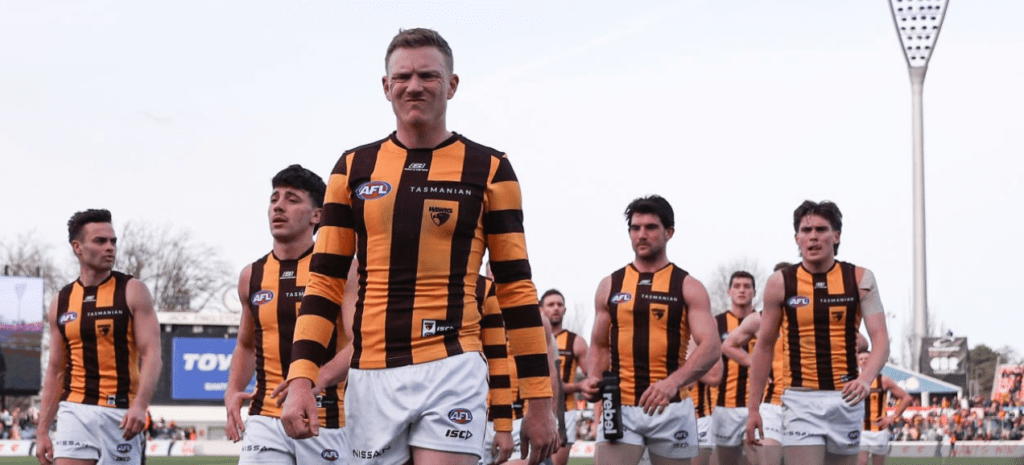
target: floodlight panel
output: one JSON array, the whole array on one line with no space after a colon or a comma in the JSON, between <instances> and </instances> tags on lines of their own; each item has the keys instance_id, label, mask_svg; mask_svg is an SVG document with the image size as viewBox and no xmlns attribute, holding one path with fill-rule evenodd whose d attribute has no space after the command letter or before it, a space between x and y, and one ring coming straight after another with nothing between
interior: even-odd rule
<instances>
[{"instance_id":1,"label":"floodlight panel","mask_svg":"<svg viewBox=\"0 0 1024 465\"><path fill-rule=\"evenodd\" d=\"M936 43L948 4L948 0L889 0L897 30L907 62L910 67L926 67Z\"/></svg>"}]
</instances>

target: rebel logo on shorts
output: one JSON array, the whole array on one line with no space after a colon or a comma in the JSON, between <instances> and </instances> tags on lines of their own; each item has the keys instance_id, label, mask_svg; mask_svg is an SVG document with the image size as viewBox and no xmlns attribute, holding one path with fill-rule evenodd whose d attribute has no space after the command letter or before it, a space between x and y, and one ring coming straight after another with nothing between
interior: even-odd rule
<instances>
[{"instance_id":1,"label":"rebel logo on shorts","mask_svg":"<svg viewBox=\"0 0 1024 465\"><path fill-rule=\"evenodd\" d=\"M455 423L460 424L467 424L473 420L473 416L470 410L463 408L458 408L448 411L448 418Z\"/></svg>"},{"instance_id":2,"label":"rebel logo on shorts","mask_svg":"<svg viewBox=\"0 0 1024 465\"><path fill-rule=\"evenodd\" d=\"M356 190L356 196L362 200L373 200L381 198L391 192L392 186L388 183L384 181L370 181L360 185Z\"/></svg>"},{"instance_id":3,"label":"rebel logo on shorts","mask_svg":"<svg viewBox=\"0 0 1024 465\"><path fill-rule=\"evenodd\" d=\"M688 436L688 432L684 430L680 430L682 431L677 431L674 435L675 439L681 440L687 438Z\"/></svg>"},{"instance_id":4,"label":"rebel logo on shorts","mask_svg":"<svg viewBox=\"0 0 1024 465\"><path fill-rule=\"evenodd\" d=\"M786 302L787 306L797 308L805 306L810 304L810 299L807 297L799 295L791 297Z\"/></svg>"},{"instance_id":5,"label":"rebel logo on shorts","mask_svg":"<svg viewBox=\"0 0 1024 465\"><path fill-rule=\"evenodd\" d=\"M610 300L611 304L617 304L624 303L628 302L632 300L632 295L627 292L621 292L612 296Z\"/></svg>"},{"instance_id":6,"label":"rebel logo on shorts","mask_svg":"<svg viewBox=\"0 0 1024 465\"><path fill-rule=\"evenodd\" d=\"M132 447L130 444L126 443L121 443L123 444L118 444L116 448L117 452L122 453L127 453L131 451Z\"/></svg>"},{"instance_id":7,"label":"rebel logo on shorts","mask_svg":"<svg viewBox=\"0 0 1024 465\"><path fill-rule=\"evenodd\" d=\"M335 461L339 459L340 455L338 451L331 449L326 449L321 452L321 457L326 460L331 461Z\"/></svg>"},{"instance_id":8,"label":"rebel logo on shorts","mask_svg":"<svg viewBox=\"0 0 1024 465\"><path fill-rule=\"evenodd\" d=\"M269 302L274 299L274 293L269 290L261 290L255 293L254 293L251 299L251 303L254 305L261 305Z\"/></svg>"},{"instance_id":9,"label":"rebel logo on shorts","mask_svg":"<svg viewBox=\"0 0 1024 465\"><path fill-rule=\"evenodd\" d=\"M61 326L74 321L78 318L78 314L72 311L71 312L67 312L60 317L58 321Z\"/></svg>"}]
</instances>

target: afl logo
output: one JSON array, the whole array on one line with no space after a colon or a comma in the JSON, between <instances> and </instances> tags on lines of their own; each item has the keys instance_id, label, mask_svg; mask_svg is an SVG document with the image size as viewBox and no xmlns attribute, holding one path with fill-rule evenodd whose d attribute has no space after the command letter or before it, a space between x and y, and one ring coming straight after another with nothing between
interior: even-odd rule
<instances>
[{"instance_id":1,"label":"afl logo","mask_svg":"<svg viewBox=\"0 0 1024 465\"><path fill-rule=\"evenodd\" d=\"M356 190L356 194L359 199L366 200L373 200L381 198L391 192L392 186L388 183L384 181L369 181L359 186Z\"/></svg>"},{"instance_id":2,"label":"afl logo","mask_svg":"<svg viewBox=\"0 0 1024 465\"><path fill-rule=\"evenodd\" d=\"M612 296L610 300L611 304L619 304L628 302L632 300L632 295L627 292L621 292Z\"/></svg>"},{"instance_id":3,"label":"afl logo","mask_svg":"<svg viewBox=\"0 0 1024 465\"><path fill-rule=\"evenodd\" d=\"M472 413L468 409L462 408L457 408L449 411L448 418L455 423L460 424L466 424L472 421L473 417Z\"/></svg>"},{"instance_id":4,"label":"afl logo","mask_svg":"<svg viewBox=\"0 0 1024 465\"><path fill-rule=\"evenodd\" d=\"M340 454L336 450L330 449L326 449L322 451L321 456L324 459L332 462L337 460L340 458Z\"/></svg>"},{"instance_id":5,"label":"afl logo","mask_svg":"<svg viewBox=\"0 0 1024 465\"><path fill-rule=\"evenodd\" d=\"M254 305L261 305L270 302L274 297L274 293L269 290L261 290L252 295L251 302Z\"/></svg>"},{"instance_id":6,"label":"afl logo","mask_svg":"<svg viewBox=\"0 0 1024 465\"><path fill-rule=\"evenodd\" d=\"M787 301L787 306L797 308L805 306L810 303L810 299L804 296L796 295L797 296L790 297Z\"/></svg>"},{"instance_id":7,"label":"afl logo","mask_svg":"<svg viewBox=\"0 0 1024 465\"><path fill-rule=\"evenodd\" d=\"M130 452L132 448L131 444L125 443L124 443L116 445L116 450L120 453L126 453Z\"/></svg>"},{"instance_id":8,"label":"afl logo","mask_svg":"<svg viewBox=\"0 0 1024 465\"><path fill-rule=\"evenodd\" d=\"M71 322L75 321L78 317L78 313L71 311L73 312L68 312L62 315L59 319L59 324L64 325Z\"/></svg>"}]
</instances>

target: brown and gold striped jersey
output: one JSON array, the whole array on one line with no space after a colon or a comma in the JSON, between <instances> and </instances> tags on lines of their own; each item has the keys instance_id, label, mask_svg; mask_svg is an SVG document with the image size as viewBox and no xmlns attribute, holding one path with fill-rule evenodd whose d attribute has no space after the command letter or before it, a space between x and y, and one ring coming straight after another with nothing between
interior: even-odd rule
<instances>
[{"instance_id":1,"label":"brown and gold striped jersey","mask_svg":"<svg viewBox=\"0 0 1024 465\"><path fill-rule=\"evenodd\" d=\"M484 354L487 360L489 372L488 420L495 422L495 431L512 431L512 409L513 397L507 350L507 343L504 324L497 298L493 281L481 275L478 280L477 295L482 316L481 321L481 336Z\"/></svg>"},{"instance_id":2,"label":"brown and gold striped jersey","mask_svg":"<svg viewBox=\"0 0 1024 465\"><path fill-rule=\"evenodd\" d=\"M249 414L280 418L282 410L270 396L273 390L287 378L288 364L292 357L295 324L308 279L312 252L312 248L299 258L292 260L280 260L270 253L253 263L248 288L248 308L254 323L254 335L256 350L256 386L254 396L250 404ZM316 396L320 426L330 428L344 427L343 398L343 384L330 387ZM333 334L327 345L328 353L332 355L340 351L339 334ZM340 331L344 326L338 325Z\"/></svg>"},{"instance_id":3,"label":"brown and gold striped jersey","mask_svg":"<svg viewBox=\"0 0 1024 465\"><path fill-rule=\"evenodd\" d=\"M687 315L688 308L683 296L683 283L688 273L672 263L654 273L642 273L630 264L611 275L611 293L608 304L611 320L611 358L612 370L619 373L622 405L639 405L640 398L650 385L666 378L673 372L682 366L685 360L690 333ZM670 401L678 402L688 394L684 387Z\"/></svg>"},{"instance_id":4,"label":"brown and gold striped jersey","mask_svg":"<svg viewBox=\"0 0 1024 465\"><path fill-rule=\"evenodd\" d=\"M574 382L579 363L573 350L576 339L578 335L570 331L562 329L555 337L556 339L561 371L560 376L563 384ZM576 410L576 404L575 395L571 393L565 393L565 411L572 411Z\"/></svg>"},{"instance_id":5,"label":"brown and gold striped jersey","mask_svg":"<svg viewBox=\"0 0 1024 465\"><path fill-rule=\"evenodd\" d=\"M696 418L711 416L713 412L715 401L712 392L711 386L698 381L690 391L691 399L694 405L695 409Z\"/></svg>"},{"instance_id":6,"label":"brown and gold striped jersey","mask_svg":"<svg viewBox=\"0 0 1024 465\"><path fill-rule=\"evenodd\" d=\"M723 354L722 359L723 374L722 381L717 390L716 407L737 408L745 407L748 393L749 381L749 368L742 365ZM731 312L727 311L715 316L720 338L724 341L732 331L741 324L742 320ZM756 341L756 338L752 338L742 350L750 353Z\"/></svg>"},{"instance_id":7,"label":"brown and gold striped jersey","mask_svg":"<svg viewBox=\"0 0 1024 465\"><path fill-rule=\"evenodd\" d=\"M861 322L860 297L855 274L856 267L848 263L836 261L833 267L826 273L810 273L800 263L781 270L784 281L783 317L780 337L784 339L784 349L787 359L786 380L790 387L820 390L842 390L845 383L857 378L856 337Z\"/></svg>"},{"instance_id":8,"label":"brown and gold striped jersey","mask_svg":"<svg viewBox=\"0 0 1024 465\"><path fill-rule=\"evenodd\" d=\"M881 420L885 414L886 400L886 393L882 381L882 375L880 374L871 382L869 397L864 401L865 407L865 411L863 431L879 431L880 429L876 422Z\"/></svg>"},{"instance_id":9,"label":"brown and gold striped jersey","mask_svg":"<svg viewBox=\"0 0 1024 465\"><path fill-rule=\"evenodd\" d=\"M132 277L114 270L110 276L97 286L85 286L78 280L64 287L57 297L57 321L59 330L62 335L66 362L61 400L77 403L119 408L129 408L138 390L140 357L135 341L133 313L127 302L127 286Z\"/></svg>"},{"instance_id":10,"label":"brown and gold striped jersey","mask_svg":"<svg viewBox=\"0 0 1024 465\"><path fill-rule=\"evenodd\" d=\"M506 156L456 134L434 149L406 149L393 134L386 139L346 152L335 166L328 184L323 215L311 265L311 278L298 320L290 377L315 378L326 357L324 353L340 309L347 271L357 250L359 288L353 323L352 368L377 369L429 362L469 351L481 351L480 320L475 291L485 249L489 251L498 299L525 397L550 397L551 393L543 327L526 250L519 184Z\"/></svg>"},{"instance_id":11,"label":"brown and gold striped jersey","mask_svg":"<svg viewBox=\"0 0 1024 465\"><path fill-rule=\"evenodd\" d=\"M784 354L783 343L783 337L778 337L776 341L771 369L769 373L768 382L766 386L763 402L769 403L781 406L781 397L787 386L785 375L785 364L786 358Z\"/></svg>"}]
</instances>

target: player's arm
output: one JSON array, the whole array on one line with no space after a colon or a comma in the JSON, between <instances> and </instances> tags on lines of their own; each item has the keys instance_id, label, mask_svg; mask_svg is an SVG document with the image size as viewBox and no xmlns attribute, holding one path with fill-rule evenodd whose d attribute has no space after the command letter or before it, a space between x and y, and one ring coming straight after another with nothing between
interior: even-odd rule
<instances>
[{"instance_id":1,"label":"player's arm","mask_svg":"<svg viewBox=\"0 0 1024 465\"><path fill-rule=\"evenodd\" d=\"M318 434L319 426L312 383L318 378L321 363L329 357L327 348L332 338L338 334L337 344L343 347L349 343L347 333L336 328L343 301L347 279L356 249L355 220L351 202L351 192L348 185L348 172L353 153L347 153L337 163L328 182L323 209L323 215L310 264L310 276L296 321L292 349L292 358L287 377L289 393L282 414L282 425L288 435L296 439L304 439Z\"/></svg>"},{"instance_id":2,"label":"player's arm","mask_svg":"<svg viewBox=\"0 0 1024 465\"><path fill-rule=\"evenodd\" d=\"M680 389L697 381L721 358L721 342L718 336L715 322L710 310L710 299L702 283L688 275L683 282L683 296L687 306L687 321L683 323L689 327L695 346L693 351L679 368L664 379L653 384L640 396L639 404L647 414L660 413L679 393Z\"/></svg>"},{"instance_id":3,"label":"player's arm","mask_svg":"<svg viewBox=\"0 0 1024 465\"><path fill-rule=\"evenodd\" d=\"M65 355L63 348L63 336L58 327L57 318L58 296L54 296L47 315L50 336L49 343L49 356L46 368L42 390L40 394L41 402L39 417L36 433L36 456L41 465L50 465L53 459L52 455L53 451L52 443L49 437L49 432L55 418L59 403L63 382L64 367L66 366Z\"/></svg>"},{"instance_id":4,"label":"player's arm","mask_svg":"<svg viewBox=\"0 0 1024 465\"><path fill-rule=\"evenodd\" d=\"M514 356L519 382L521 397L531 401L523 422L521 447L523 458L528 458L528 463L534 465L557 451L560 444L555 418L551 413L553 391L549 377L551 373L547 356L547 344L526 248L520 186L506 156L494 160L493 171L484 194L483 228L500 307L506 326L510 352Z\"/></svg>"},{"instance_id":5,"label":"player's arm","mask_svg":"<svg viewBox=\"0 0 1024 465\"><path fill-rule=\"evenodd\" d=\"M889 357L889 338L887 330L884 311L874 276L870 270L858 267L855 271L860 295L860 307L863 321L868 333L872 348L861 372L857 379L844 385L842 393L844 400L852 405L858 403L869 395L871 382L879 373Z\"/></svg>"},{"instance_id":6,"label":"player's arm","mask_svg":"<svg viewBox=\"0 0 1024 465\"><path fill-rule=\"evenodd\" d=\"M514 400L511 385L511 380L504 321L501 314L493 284L481 288L484 296L477 295L478 299L482 299L481 339L483 344L484 355L487 360L489 373L489 404L488 408L489 420L494 421L494 432L507 433L512 432L512 404ZM512 451L503 449L502 453Z\"/></svg>"},{"instance_id":7,"label":"player's arm","mask_svg":"<svg viewBox=\"0 0 1024 465\"><path fill-rule=\"evenodd\" d=\"M729 334L725 341L722 342L722 354L742 366L747 367L751 367L751 356L745 349L749 343L755 336L759 328L761 318L759 313L753 313L742 320L741 324Z\"/></svg>"},{"instance_id":8,"label":"player's arm","mask_svg":"<svg viewBox=\"0 0 1024 465\"><path fill-rule=\"evenodd\" d=\"M882 389L889 392L891 396L898 399L894 414L890 416L883 416L877 423L880 428L887 428L896 419L900 418L904 411L909 407L912 402L912 396L903 389L893 380L887 376L882 375Z\"/></svg>"},{"instance_id":9,"label":"player's arm","mask_svg":"<svg viewBox=\"0 0 1024 465\"><path fill-rule=\"evenodd\" d=\"M230 366L227 386L225 392L225 405L227 417L226 430L227 437L234 442L241 440L245 427L241 417L241 410L245 402L252 399L255 394L244 391L252 377L256 368L254 322L250 305L249 284L251 276L251 264L241 271L237 287L237 292L242 309L237 336L236 346L233 352Z\"/></svg>"},{"instance_id":10,"label":"player's arm","mask_svg":"<svg viewBox=\"0 0 1024 465\"><path fill-rule=\"evenodd\" d=\"M608 306L611 289L611 276L605 278L600 282L595 297L595 318L591 338L591 344L586 362L587 368L587 378L580 383L579 390L589 402L596 402L599 392L599 384L602 380L603 372L610 369L611 349L610 345L611 323L611 315Z\"/></svg>"},{"instance_id":11,"label":"player's arm","mask_svg":"<svg viewBox=\"0 0 1024 465\"><path fill-rule=\"evenodd\" d=\"M746 443L751 444L760 444L760 439L755 440L755 430L763 438L763 428L759 407L762 402L774 354L775 347L782 321L782 309L785 292L783 278L781 272L777 272L769 277L765 287L764 300L756 342L751 357L751 365L749 382L748 415L746 430Z\"/></svg>"},{"instance_id":12,"label":"player's arm","mask_svg":"<svg viewBox=\"0 0 1024 465\"><path fill-rule=\"evenodd\" d=\"M135 342L141 361L139 387L134 400L120 424L124 439L130 439L145 428L148 408L160 375L162 365L159 328L159 324L154 307L152 297L147 287L139 279L129 279L126 288L126 298L132 314Z\"/></svg>"}]
</instances>

